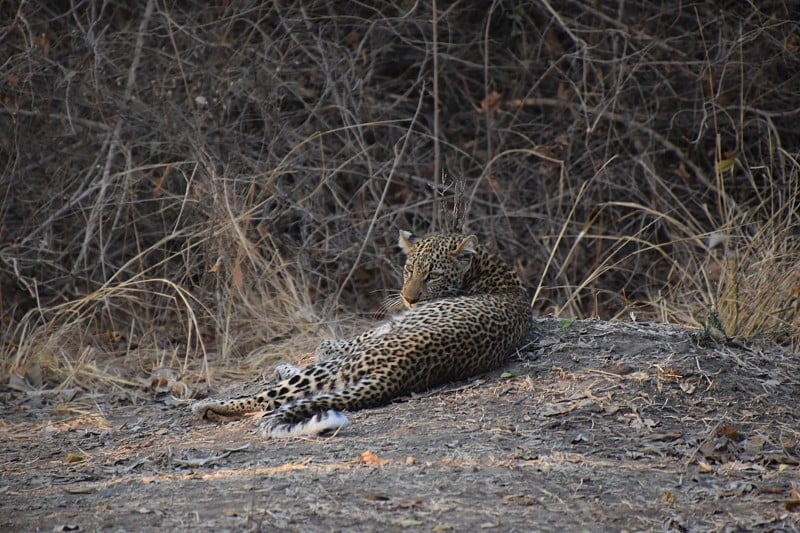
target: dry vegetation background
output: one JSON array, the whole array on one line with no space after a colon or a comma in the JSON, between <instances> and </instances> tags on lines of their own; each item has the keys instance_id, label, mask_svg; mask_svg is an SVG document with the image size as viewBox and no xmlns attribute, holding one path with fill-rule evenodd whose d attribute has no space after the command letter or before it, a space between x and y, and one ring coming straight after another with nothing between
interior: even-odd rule
<instances>
[{"instance_id":1,"label":"dry vegetation background","mask_svg":"<svg viewBox=\"0 0 800 533\"><path fill-rule=\"evenodd\" d=\"M800 35L796 13L784 2L737 2L722 10L713 3L553 1L437 2L385 1L353 2L92 2L0 2L0 218L1 380L86 388L131 386L138 374L162 366L200 375L208 361L233 373L308 351L319 337L339 333L374 313L389 290L399 287L396 229L447 229L461 178L463 230L475 232L512 260L532 290L534 312L566 316L635 317L688 325L716 318L729 336L764 336L798 347L800 263Z\"/></svg>"}]
</instances>

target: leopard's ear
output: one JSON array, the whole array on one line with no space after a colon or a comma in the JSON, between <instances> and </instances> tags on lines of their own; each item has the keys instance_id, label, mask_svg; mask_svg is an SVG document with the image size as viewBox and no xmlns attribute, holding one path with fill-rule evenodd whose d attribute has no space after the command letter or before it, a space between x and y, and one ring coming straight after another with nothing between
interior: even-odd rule
<instances>
[{"instance_id":1,"label":"leopard's ear","mask_svg":"<svg viewBox=\"0 0 800 533\"><path fill-rule=\"evenodd\" d=\"M455 257L463 254L477 254L478 240L475 235L470 235L465 237L458 245L452 253Z\"/></svg>"},{"instance_id":2,"label":"leopard's ear","mask_svg":"<svg viewBox=\"0 0 800 533\"><path fill-rule=\"evenodd\" d=\"M398 244L405 254L410 254L413 249L415 244L419 241L419 237L408 231L400 230Z\"/></svg>"}]
</instances>

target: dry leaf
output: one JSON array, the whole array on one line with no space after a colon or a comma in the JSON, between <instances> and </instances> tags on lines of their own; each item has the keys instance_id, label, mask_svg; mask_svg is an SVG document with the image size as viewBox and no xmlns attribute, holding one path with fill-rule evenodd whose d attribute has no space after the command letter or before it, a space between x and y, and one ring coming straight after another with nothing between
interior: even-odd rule
<instances>
[{"instance_id":1,"label":"dry leaf","mask_svg":"<svg viewBox=\"0 0 800 533\"><path fill-rule=\"evenodd\" d=\"M698 464L701 472L706 473L714 472L713 471L713 467L704 461L700 460L698 460Z\"/></svg>"},{"instance_id":2,"label":"dry leaf","mask_svg":"<svg viewBox=\"0 0 800 533\"><path fill-rule=\"evenodd\" d=\"M787 511L794 512L800 512L800 500L789 500L784 503L784 507Z\"/></svg>"},{"instance_id":3,"label":"dry leaf","mask_svg":"<svg viewBox=\"0 0 800 533\"><path fill-rule=\"evenodd\" d=\"M512 503L528 506L534 505L537 503L535 499L531 497L527 496L523 494L515 494L513 495L508 495L503 497L501 501L505 505Z\"/></svg>"},{"instance_id":4,"label":"dry leaf","mask_svg":"<svg viewBox=\"0 0 800 533\"><path fill-rule=\"evenodd\" d=\"M767 439L760 435L753 435L745 440L744 445L745 450L749 452L757 452L763 449Z\"/></svg>"},{"instance_id":5,"label":"dry leaf","mask_svg":"<svg viewBox=\"0 0 800 533\"><path fill-rule=\"evenodd\" d=\"M793 452L798 446L798 440L791 436L784 435L780 437L780 442L781 446L785 452Z\"/></svg>"},{"instance_id":6,"label":"dry leaf","mask_svg":"<svg viewBox=\"0 0 800 533\"><path fill-rule=\"evenodd\" d=\"M718 435L724 436L731 440L739 440L743 437L739 432L735 426L729 425L725 425L720 427L718 431Z\"/></svg>"},{"instance_id":7,"label":"dry leaf","mask_svg":"<svg viewBox=\"0 0 800 533\"><path fill-rule=\"evenodd\" d=\"M735 161L735 159L724 159L717 162L716 167L716 171L719 173L724 173L733 169Z\"/></svg>"},{"instance_id":8,"label":"dry leaf","mask_svg":"<svg viewBox=\"0 0 800 533\"><path fill-rule=\"evenodd\" d=\"M499 108L502 101L502 94L496 91L493 91L483 99L480 105L479 110L481 112L492 112Z\"/></svg>"},{"instance_id":9,"label":"dry leaf","mask_svg":"<svg viewBox=\"0 0 800 533\"><path fill-rule=\"evenodd\" d=\"M243 285L243 279L244 275L241 266L241 261L237 260L233 267L232 272L232 280L233 286L237 288L237 289L241 289Z\"/></svg>"},{"instance_id":10,"label":"dry leaf","mask_svg":"<svg viewBox=\"0 0 800 533\"><path fill-rule=\"evenodd\" d=\"M789 498L784 504L785 510L792 512L800 512L800 491L797 486L793 484L792 489L790 492Z\"/></svg>"},{"instance_id":11,"label":"dry leaf","mask_svg":"<svg viewBox=\"0 0 800 533\"><path fill-rule=\"evenodd\" d=\"M51 47L51 41L46 34L42 33L38 37L37 41L45 56L49 55Z\"/></svg>"},{"instance_id":12,"label":"dry leaf","mask_svg":"<svg viewBox=\"0 0 800 533\"><path fill-rule=\"evenodd\" d=\"M360 43L361 39L358 33L354 30L344 38L345 45L346 44L352 48L356 48Z\"/></svg>"},{"instance_id":13,"label":"dry leaf","mask_svg":"<svg viewBox=\"0 0 800 533\"><path fill-rule=\"evenodd\" d=\"M358 462L369 465L374 466L382 466L388 462L388 461L379 458L377 455L370 451L366 451L360 456Z\"/></svg>"},{"instance_id":14,"label":"dry leaf","mask_svg":"<svg viewBox=\"0 0 800 533\"><path fill-rule=\"evenodd\" d=\"M222 258L223 257L219 256L212 267L208 269L209 274L210 273L216 273L220 270L222 263Z\"/></svg>"}]
</instances>

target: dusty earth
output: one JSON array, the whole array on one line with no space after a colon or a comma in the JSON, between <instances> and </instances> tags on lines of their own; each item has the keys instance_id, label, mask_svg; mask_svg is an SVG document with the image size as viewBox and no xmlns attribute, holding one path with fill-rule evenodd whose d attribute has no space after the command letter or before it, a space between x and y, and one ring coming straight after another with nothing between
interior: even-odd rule
<instances>
[{"instance_id":1,"label":"dusty earth","mask_svg":"<svg viewBox=\"0 0 800 533\"><path fill-rule=\"evenodd\" d=\"M168 400L121 404L103 395L85 394L69 402L84 409L68 408L54 395L2 391L1 530L52 531L136 530L295 531L542 531L655 530L678 531L800 531L800 418L798 414L800 356L781 349L712 342L697 332L658 325L545 319L536 322L530 343L500 371L376 409L351 414L352 426L334 437L270 442L256 436L252 418L223 424L193 421L187 406Z\"/></svg>"}]
</instances>

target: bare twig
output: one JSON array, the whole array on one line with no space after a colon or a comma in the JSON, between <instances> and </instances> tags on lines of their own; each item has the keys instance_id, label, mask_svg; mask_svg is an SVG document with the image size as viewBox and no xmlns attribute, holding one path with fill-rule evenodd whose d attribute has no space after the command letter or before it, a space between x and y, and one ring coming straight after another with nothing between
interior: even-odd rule
<instances>
[{"instance_id":1,"label":"bare twig","mask_svg":"<svg viewBox=\"0 0 800 533\"><path fill-rule=\"evenodd\" d=\"M439 16L436 0L432 0L431 6L432 12L431 16L432 34L432 55L433 69L432 73L433 99L433 143L434 149L433 180L441 180L442 186L444 177L441 170L440 127L439 79L438 24ZM433 218L434 230L438 225L438 220L439 202L433 202L434 213ZM432 191L436 194L436 188Z\"/></svg>"},{"instance_id":2,"label":"bare twig","mask_svg":"<svg viewBox=\"0 0 800 533\"><path fill-rule=\"evenodd\" d=\"M120 134L124 120L119 116L116 125L110 136L110 141L100 181L100 187L95 202L95 207L91 211L84 233L83 243L72 267L72 274L74 275L82 263L88 252L91 241L96 238L95 231L103 215L107 191L110 185L111 173L120 141ZM140 25L133 57L128 73L124 97L125 106L129 103L133 94L136 77L136 71L140 62L148 23L153 12L156 0L148 0ZM105 264L101 256L101 268Z\"/></svg>"}]
</instances>

